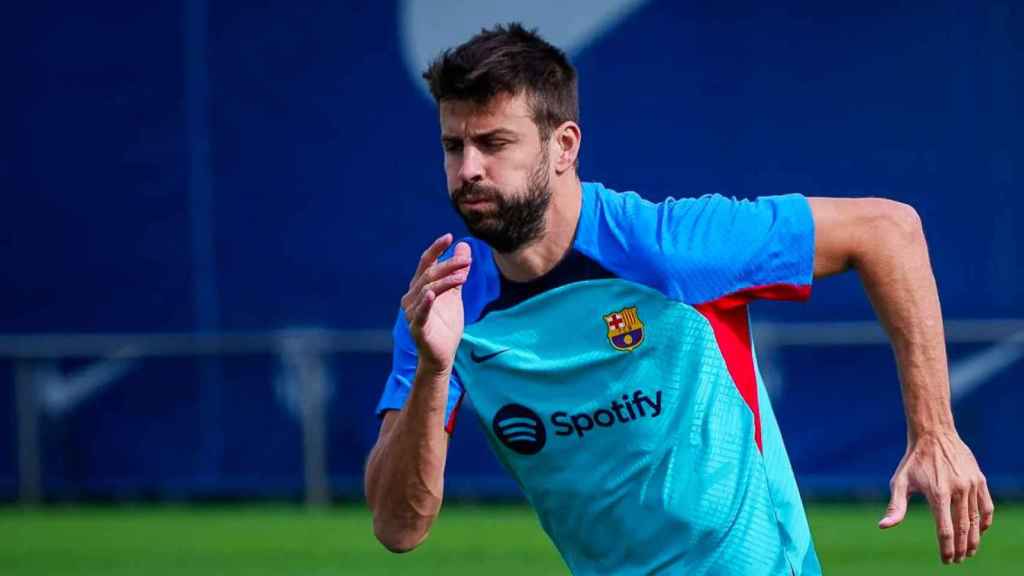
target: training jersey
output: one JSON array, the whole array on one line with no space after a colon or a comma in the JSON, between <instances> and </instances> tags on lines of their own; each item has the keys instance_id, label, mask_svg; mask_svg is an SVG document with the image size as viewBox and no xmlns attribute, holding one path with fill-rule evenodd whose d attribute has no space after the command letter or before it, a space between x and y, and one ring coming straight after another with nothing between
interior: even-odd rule
<instances>
[{"instance_id":1,"label":"training jersey","mask_svg":"<svg viewBox=\"0 0 1024 576\"><path fill-rule=\"evenodd\" d=\"M446 426L451 433L463 397L468 394L495 453L518 483L572 574L811 575L821 572L791 466L754 357L747 306L754 298L803 300L809 296L813 270L814 228L808 201L800 195L763 197L751 202L714 195L652 203L633 193L618 193L597 183L583 183L581 211L572 247L552 271L526 284L508 281L497 270L490 247L476 238L467 238L474 259L463 291L465 326L450 382ZM377 408L378 414L404 406L417 365L416 349L401 310L394 328L393 368Z\"/></svg>"}]
</instances>

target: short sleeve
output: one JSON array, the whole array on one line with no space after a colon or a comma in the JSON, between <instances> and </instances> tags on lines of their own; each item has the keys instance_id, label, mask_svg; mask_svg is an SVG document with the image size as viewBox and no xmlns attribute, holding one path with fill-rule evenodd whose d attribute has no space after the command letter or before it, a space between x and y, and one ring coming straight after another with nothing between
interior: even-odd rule
<instances>
[{"instance_id":1,"label":"short sleeve","mask_svg":"<svg viewBox=\"0 0 1024 576\"><path fill-rule=\"evenodd\" d=\"M782 196L768 196L752 200L738 200L715 195L688 201L678 201L669 207L675 230L669 240L673 245L661 249L676 256L675 280L687 284L686 288L697 296L696 302L715 300L728 297L764 298L778 300L801 300L809 298L813 275L814 251L814 226L809 204L804 196L793 194Z\"/></svg>"},{"instance_id":2,"label":"short sleeve","mask_svg":"<svg viewBox=\"0 0 1024 576\"><path fill-rule=\"evenodd\" d=\"M652 203L632 193L616 193L599 186L585 197L585 210L590 221L581 226L580 248L622 277L640 282L661 290L668 296L690 304L699 304L727 298L747 301L752 299L801 300L809 297L813 274L814 252L814 224L808 200L800 195L767 196L750 201L711 195Z\"/></svg>"},{"instance_id":3,"label":"short sleeve","mask_svg":"<svg viewBox=\"0 0 1024 576\"><path fill-rule=\"evenodd\" d=\"M418 362L417 352L406 322L403 311L399 310L393 330L393 340L392 369L385 384L383 392L376 408L377 417L382 417L385 412L391 410L401 410L410 393ZM445 428L450 434L453 430L456 418L463 396L463 388L456 374L453 372L450 383L445 420Z\"/></svg>"}]
</instances>

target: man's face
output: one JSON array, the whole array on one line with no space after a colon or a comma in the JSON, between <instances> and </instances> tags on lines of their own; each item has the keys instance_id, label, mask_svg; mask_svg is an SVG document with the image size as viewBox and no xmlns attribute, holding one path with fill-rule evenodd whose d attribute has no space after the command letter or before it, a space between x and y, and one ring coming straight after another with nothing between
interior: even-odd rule
<instances>
[{"instance_id":1,"label":"man's face","mask_svg":"<svg viewBox=\"0 0 1024 576\"><path fill-rule=\"evenodd\" d=\"M443 101L440 106L442 138L449 195L454 207L463 219L471 233L502 253L513 252L539 237L544 231L545 215L550 199L548 142L541 141L538 129L532 119L525 95L514 96L499 94L483 105L465 101Z\"/></svg>"}]
</instances>

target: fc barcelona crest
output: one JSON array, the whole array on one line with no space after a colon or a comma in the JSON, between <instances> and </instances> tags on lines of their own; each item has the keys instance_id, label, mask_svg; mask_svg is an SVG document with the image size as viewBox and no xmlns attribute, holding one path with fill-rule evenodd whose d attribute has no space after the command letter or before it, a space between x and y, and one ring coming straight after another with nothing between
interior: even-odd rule
<instances>
[{"instance_id":1,"label":"fc barcelona crest","mask_svg":"<svg viewBox=\"0 0 1024 576\"><path fill-rule=\"evenodd\" d=\"M609 341L616 350L623 351L632 351L644 342L644 325L639 318L637 312L637 307L634 306L603 316L607 328Z\"/></svg>"}]
</instances>

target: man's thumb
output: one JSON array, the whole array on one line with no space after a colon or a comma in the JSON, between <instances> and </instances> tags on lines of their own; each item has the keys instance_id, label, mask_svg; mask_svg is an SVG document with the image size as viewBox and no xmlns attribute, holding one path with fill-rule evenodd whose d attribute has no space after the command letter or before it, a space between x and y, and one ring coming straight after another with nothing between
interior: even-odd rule
<instances>
[{"instance_id":1,"label":"man's thumb","mask_svg":"<svg viewBox=\"0 0 1024 576\"><path fill-rule=\"evenodd\" d=\"M879 523L879 528L884 529L890 528L901 523L905 517L907 506L907 482L902 478L897 478L892 484L892 489L890 501L886 510L886 514Z\"/></svg>"}]
</instances>

